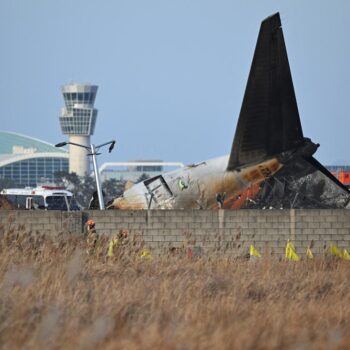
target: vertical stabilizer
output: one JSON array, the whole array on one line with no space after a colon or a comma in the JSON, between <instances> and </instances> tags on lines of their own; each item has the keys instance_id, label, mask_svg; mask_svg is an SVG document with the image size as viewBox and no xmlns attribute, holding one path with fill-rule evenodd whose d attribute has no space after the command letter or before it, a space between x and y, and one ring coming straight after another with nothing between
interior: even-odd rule
<instances>
[{"instance_id":1,"label":"vertical stabilizer","mask_svg":"<svg viewBox=\"0 0 350 350\"><path fill-rule=\"evenodd\" d=\"M276 155L282 152L295 148L303 139L303 134L287 55L279 13L275 13L262 22L251 67L234 139L227 169L231 170L244 165L262 160L267 157Z\"/></svg>"}]
</instances>

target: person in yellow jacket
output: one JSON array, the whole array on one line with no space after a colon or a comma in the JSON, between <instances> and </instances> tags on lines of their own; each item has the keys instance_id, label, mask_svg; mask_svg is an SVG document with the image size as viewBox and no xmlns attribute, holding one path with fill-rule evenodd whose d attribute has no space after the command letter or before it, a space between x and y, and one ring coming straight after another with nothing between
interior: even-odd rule
<instances>
[{"instance_id":1,"label":"person in yellow jacket","mask_svg":"<svg viewBox=\"0 0 350 350\"><path fill-rule=\"evenodd\" d=\"M113 257L119 244L119 241L117 236L113 236L110 240L109 242L107 255L109 258Z\"/></svg>"},{"instance_id":2,"label":"person in yellow jacket","mask_svg":"<svg viewBox=\"0 0 350 350\"><path fill-rule=\"evenodd\" d=\"M112 237L109 242L107 254L108 257L111 258L115 256L116 256L117 251L123 246L126 246L128 243L128 231L126 230L120 230L118 234Z\"/></svg>"}]
</instances>

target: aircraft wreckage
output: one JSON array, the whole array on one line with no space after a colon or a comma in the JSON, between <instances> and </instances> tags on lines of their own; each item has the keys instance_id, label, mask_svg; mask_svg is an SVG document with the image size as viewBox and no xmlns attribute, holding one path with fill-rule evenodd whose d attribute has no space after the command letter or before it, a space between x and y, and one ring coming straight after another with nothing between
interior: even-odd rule
<instances>
[{"instance_id":1,"label":"aircraft wreckage","mask_svg":"<svg viewBox=\"0 0 350 350\"><path fill-rule=\"evenodd\" d=\"M224 208L230 209L243 208L346 208L350 199L349 190L325 169L313 156L319 146L303 135L279 14L277 13L264 20L261 25L231 151L230 155L202 162L148 179L126 190L122 196L111 201L106 207L113 209L191 209Z\"/></svg>"}]
</instances>

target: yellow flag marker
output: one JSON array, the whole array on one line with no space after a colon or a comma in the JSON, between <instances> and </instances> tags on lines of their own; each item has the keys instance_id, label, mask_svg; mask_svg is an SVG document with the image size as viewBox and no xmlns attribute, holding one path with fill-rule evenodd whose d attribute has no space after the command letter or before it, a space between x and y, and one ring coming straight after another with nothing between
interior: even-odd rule
<instances>
[{"instance_id":1,"label":"yellow flag marker","mask_svg":"<svg viewBox=\"0 0 350 350\"><path fill-rule=\"evenodd\" d=\"M344 249L343 251L342 258L345 260L350 260L350 253L346 250L348 249Z\"/></svg>"},{"instance_id":2,"label":"yellow flag marker","mask_svg":"<svg viewBox=\"0 0 350 350\"><path fill-rule=\"evenodd\" d=\"M339 258L342 258L343 256L339 249L338 248L338 247L332 244L330 246L330 251L331 255L335 256Z\"/></svg>"},{"instance_id":3,"label":"yellow flag marker","mask_svg":"<svg viewBox=\"0 0 350 350\"><path fill-rule=\"evenodd\" d=\"M261 257L261 255L257 249L252 245L250 245L250 257Z\"/></svg>"},{"instance_id":4,"label":"yellow flag marker","mask_svg":"<svg viewBox=\"0 0 350 350\"><path fill-rule=\"evenodd\" d=\"M285 250L285 258L289 260L295 261L299 261L300 259L300 258L297 254L295 248L293 244L289 239L288 241Z\"/></svg>"},{"instance_id":5,"label":"yellow flag marker","mask_svg":"<svg viewBox=\"0 0 350 350\"><path fill-rule=\"evenodd\" d=\"M308 259L313 259L314 257L312 251L310 247L308 247L306 253Z\"/></svg>"}]
</instances>

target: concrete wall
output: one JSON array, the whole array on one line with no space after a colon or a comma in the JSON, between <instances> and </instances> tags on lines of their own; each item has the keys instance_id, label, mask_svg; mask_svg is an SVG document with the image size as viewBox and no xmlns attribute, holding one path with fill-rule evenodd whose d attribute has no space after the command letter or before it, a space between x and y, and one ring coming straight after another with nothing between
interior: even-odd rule
<instances>
[{"instance_id":1,"label":"concrete wall","mask_svg":"<svg viewBox=\"0 0 350 350\"><path fill-rule=\"evenodd\" d=\"M309 244L313 241L313 252L317 254L323 253L332 242L342 248L350 248L350 210L344 210L199 210L188 211L180 210L125 211L88 211L71 213L56 211L0 211L0 233L11 221L13 228L23 224L26 230L44 232L50 236L61 232L82 235L85 222L89 219L95 219L97 231L108 235L116 234L120 229L128 229L131 236L136 235L142 237L146 245L152 249L158 251L174 246L180 246L184 242L204 251L227 253L231 255L242 255L248 252L249 245L253 244L262 252L268 252L274 254L283 254L287 239L292 239L298 252L303 254Z\"/></svg>"}]
</instances>

